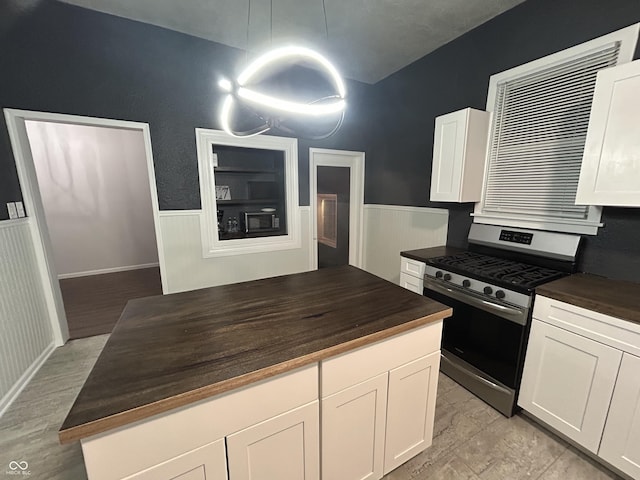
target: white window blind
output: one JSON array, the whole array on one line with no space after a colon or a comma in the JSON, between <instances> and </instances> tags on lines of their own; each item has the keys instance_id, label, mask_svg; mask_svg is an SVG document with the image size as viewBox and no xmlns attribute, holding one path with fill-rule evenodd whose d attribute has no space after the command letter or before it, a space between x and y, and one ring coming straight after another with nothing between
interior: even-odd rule
<instances>
[{"instance_id":1,"label":"white window blind","mask_svg":"<svg viewBox=\"0 0 640 480\"><path fill-rule=\"evenodd\" d=\"M481 212L499 216L522 215L555 219L587 219L589 206L574 205L597 71L617 64L621 42L613 42L568 60L501 82L497 86L486 182Z\"/></svg>"}]
</instances>

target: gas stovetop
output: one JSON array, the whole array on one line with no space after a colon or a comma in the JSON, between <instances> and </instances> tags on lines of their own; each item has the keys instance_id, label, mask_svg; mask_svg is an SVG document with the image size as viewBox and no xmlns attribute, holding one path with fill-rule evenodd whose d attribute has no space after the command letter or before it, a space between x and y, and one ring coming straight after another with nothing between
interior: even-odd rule
<instances>
[{"instance_id":1,"label":"gas stovetop","mask_svg":"<svg viewBox=\"0 0 640 480\"><path fill-rule=\"evenodd\" d=\"M531 291L537 286L556 279L566 275L566 273L534 265L472 252L466 252L455 255L431 258L426 263L447 271L470 277L504 287L520 291Z\"/></svg>"}]
</instances>

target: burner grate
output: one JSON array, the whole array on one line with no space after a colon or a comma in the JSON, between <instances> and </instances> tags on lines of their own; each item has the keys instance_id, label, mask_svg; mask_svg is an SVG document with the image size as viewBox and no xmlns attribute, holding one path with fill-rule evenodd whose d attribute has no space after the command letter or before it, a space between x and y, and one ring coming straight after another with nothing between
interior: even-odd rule
<instances>
[{"instance_id":1,"label":"burner grate","mask_svg":"<svg viewBox=\"0 0 640 480\"><path fill-rule=\"evenodd\" d=\"M433 258L428 261L431 265L445 269L449 268L461 274L469 274L489 282L496 281L528 289L566 275L563 272L520 262L484 255L472 252L466 252L459 254Z\"/></svg>"}]
</instances>

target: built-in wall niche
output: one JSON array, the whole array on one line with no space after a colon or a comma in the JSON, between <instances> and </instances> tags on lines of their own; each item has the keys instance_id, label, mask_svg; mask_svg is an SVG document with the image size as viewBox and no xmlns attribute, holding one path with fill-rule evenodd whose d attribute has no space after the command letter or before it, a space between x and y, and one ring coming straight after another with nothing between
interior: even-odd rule
<instances>
[{"instance_id":1,"label":"built-in wall niche","mask_svg":"<svg viewBox=\"0 0 640 480\"><path fill-rule=\"evenodd\" d=\"M219 240L226 240L281 235L287 235L287 214L285 181L286 177L284 152L277 150L237 147L238 146L213 145L212 150L214 157L214 175L217 209L217 227Z\"/></svg>"},{"instance_id":2,"label":"built-in wall niche","mask_svg":"<svg viewBox=\"0 0 640 480\"><path fill-rule=\"evenodd\" d=\"M300 248L300 236L297 175L297 140L283 137L263 136L236 138L221 131L196 129L202 204L201 222L203 253L205 257L251 253L285 249Z\"/></svg>"}]
</instances>

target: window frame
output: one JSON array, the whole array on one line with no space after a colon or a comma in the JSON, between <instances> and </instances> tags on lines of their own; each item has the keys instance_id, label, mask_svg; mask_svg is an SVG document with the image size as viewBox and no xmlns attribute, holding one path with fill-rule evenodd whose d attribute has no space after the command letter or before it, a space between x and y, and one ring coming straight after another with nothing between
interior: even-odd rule
<instances>
[{"instance_id":1,"label":"window frame","mask_svg":"<svg viewBox=\"0 0 640 480\"><path fill-rule=\"evenodd\" d=\"M298 183L298 143L296 138L261 135L250 137L234 137L223 131L210 129L196 128L196 139L201 202L201 212L200 217L202 252L204 258L268 252L301 248L301 234ZM285 191L287 234L253 238L231 239L220 240L218 236L217 223L217 204L215 192L215 179L213 149L213 145L219 145L280 151L284 152L285 172Z\"/></svg>"},{"instance_id":2,"label":"window frame","mask_svg":"<svg viewBox=\"0 0 640 480\"><path fill-rule=\"evenodd\" d=\"M485 167L481 201L476 204L472 214L474 223L498 225L556 231L579 234L597 235L599 227L604 226L601 222L602 206L589 206L586 220L550 217L541 216L534 219L524 214L520 215L511 213L502 215L494 212L484 212L484 204L490 167L491 140L494 128L493 114L495 107L499 84L563 63L584 55L590 51L603 47L614 42L620 42L619 54L616 66L632 61L638 39L640 28L640 22L628 27L510 69L490 76L486 109L492 115L487 146Z\"/></svg>"}]
</instances>

